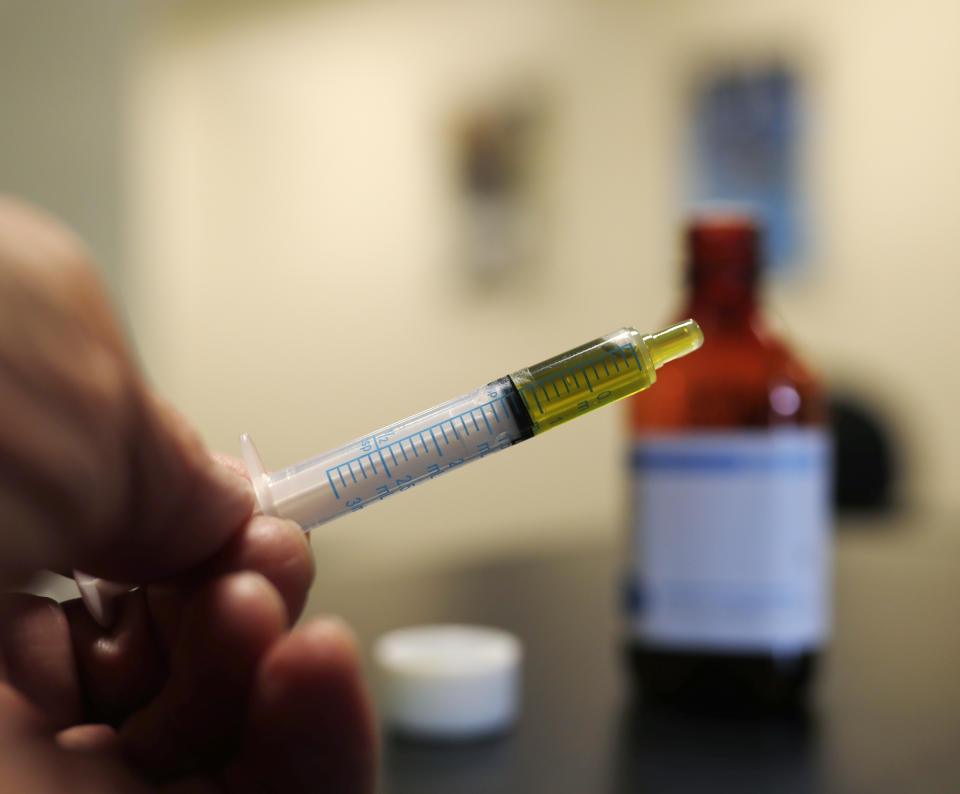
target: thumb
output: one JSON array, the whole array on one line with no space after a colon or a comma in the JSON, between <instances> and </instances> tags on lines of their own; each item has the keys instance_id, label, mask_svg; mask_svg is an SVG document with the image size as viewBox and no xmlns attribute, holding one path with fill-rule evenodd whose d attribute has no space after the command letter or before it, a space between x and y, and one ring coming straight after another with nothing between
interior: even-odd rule
<instances>
[{"instance_id":1,"label":"thumb","mask_svg":"<svg viewBox=\"0 0 960 794\"><path fill-rule=\"evenodd\" d=\"M115 313L84 248L68 229L34 208L0 197L0 581L16 581L43 567L61 570L73 568L139 582L194 564L218 548L251 511L252 497L242 479L214 464L193 430L144 386Z\"/></svg>"},{"instance_id":2,"label":"thumb","mask_svg":"<svg viewBox=\"0 0 960 794\"><path fill-rule=\"evenodd\" d=\"M96 576L132 583L142 583L171 576L197 564L215 553L250 516L255 504L250 482L239 473L215 459L185 420L161 399L144 389L139 414L132 433L124 506L108 529L100 534L96 542L77 549L73 566Z\"/></svg>"}]
</instances>

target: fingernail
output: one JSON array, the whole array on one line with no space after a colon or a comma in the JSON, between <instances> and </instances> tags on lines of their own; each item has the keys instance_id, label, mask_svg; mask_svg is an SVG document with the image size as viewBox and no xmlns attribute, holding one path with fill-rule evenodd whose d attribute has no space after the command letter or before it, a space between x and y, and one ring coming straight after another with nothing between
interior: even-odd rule
<instances>
[{"instance_id":1,"label":"fingernail","mask_svg":"<svg viewBox=\"0 0 960 794\"><path fill-rule=\"evenodd\" d=\"M75 570L74 578L83 602L92 618L102 627L106 629L111 628L116 619L117 613L117 607L120 597L131 589L126 585L112 582L85 574Z\"/></svg>"},{"instance_id":2,"label":"fingernail","mask_svg":"<svg viewBox=\"0 0 960 794\"><path fill-rule=\"evenodd\" d=\"M354 629L340 617L335 615L322 615L314 619L310 624L310 628L325 639L332 638L339 642L345 641L352 653L357 653L358 639Z\"/></svg>"},{"instance_id":3,"label":"fingernail","mask_svg":"<svg viewBox=\"0 0 960 794\"><path fill-rule=\"evenodd\" d=\"M234 469L221 463L214 461L214 477L218 480L220 485L232 491L241 493L243 497L249 499L252 503L254 495L252 486L249 479Z\"/></svg>"}]
</instances>

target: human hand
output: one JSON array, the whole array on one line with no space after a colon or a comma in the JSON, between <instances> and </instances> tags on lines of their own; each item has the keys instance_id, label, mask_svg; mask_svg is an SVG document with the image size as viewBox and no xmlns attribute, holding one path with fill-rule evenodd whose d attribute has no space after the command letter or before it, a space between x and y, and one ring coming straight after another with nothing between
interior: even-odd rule
<instances>
[{"instance_id":1,"label":"human hand","mask_svg":"<svg viewBox=\"0 0 960 794\"><path fill-rule=\"evenodd\" d=\"M299 527L273 518L250 516L254 499L237 463L214 460L186 424L145 388L97 280L71 234L34 210L0 199L0 584L12 584L44 568L63 571L79 568L95 575L145 585L120 599L118 621L107 631L93 622L77 600L63 605L23 594L0 595L0 792L85 791L108 792L173 791L368 791L372 788L374 747L372 723L350 635L336 621L317 621L291 631L312 577L312 558Z\"/></svg>"},{"instance_id":2,"label":"human hand","mask_svg":"<svg viewBox=\"0 0 960 794\"><path fill-rule=\"evenodd\" d=\"M105 630L92 620L79 600L62 604L18 593L0 597L0 737L0 792L90 791L99 792L369 792L373 789L375 747L371 715L349 633L336 620L317 620L290 631L289 626L301 610L313 572L312 556L302 531L293 523L261 515L250 520L219 554L196 569L167 582L152 584L123 596L114 628Z\"/></svg>"}]
</instances>

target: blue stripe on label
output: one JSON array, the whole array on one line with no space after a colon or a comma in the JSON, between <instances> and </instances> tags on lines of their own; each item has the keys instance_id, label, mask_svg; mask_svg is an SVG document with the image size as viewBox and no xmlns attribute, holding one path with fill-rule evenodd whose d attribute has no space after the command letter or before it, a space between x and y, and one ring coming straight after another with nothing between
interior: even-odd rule
<instances>
[{"instance_id":1,"label":"blue stripe on label","mask_svg":"<svg viewBox=\"0 0 960 794\"><path fill-rule=\"evenodd\" d=\"M646 583L636 576L628 576L623 583L621 594L622 604L627 614L635 617L665 609L670 610L675 614L693 615L701 619L706 615L724 613L755 614L802 609L809 601L809 594L800 590L794 585L779 583L756 584L701 581L662 581L655 584Z\"/></svg>"},{"instance_id":2,"label":"blue stripe on label","mask_svg":"<svg viewBox=\"0 0 960 794\"><path fill-rule=\"evenodd\" d=\"M821 451L798 451L794 450L774 451L690 451L639 449L632 453L631 466L636 470L707 472L755 472L778 471L802 471L821 466L825 461L825 453Z\"/></svg>"}]
</instances>

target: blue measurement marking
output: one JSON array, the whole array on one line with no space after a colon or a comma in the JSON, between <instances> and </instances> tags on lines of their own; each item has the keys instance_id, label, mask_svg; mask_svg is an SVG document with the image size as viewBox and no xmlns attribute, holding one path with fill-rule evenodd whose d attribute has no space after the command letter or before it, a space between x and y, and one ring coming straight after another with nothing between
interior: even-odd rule
<instances>
[{"instance_id":1,"label":"blue measurement marking","mask_svg":"<svg viewBox=\"0 0 960 794\"><path fill-rule=\"evenodd\" d=\"M601 383L605 376L610 377L610 363L616 372L621 372L621 362L628 371L631 367L630 359L635 362L638 372L643 372L643 367L632 344L625 344L604 352L600 355L560 371L549 377L527 384L520 389L526 399L532 399L538 411L543 412L541 397L545 403L553 402L548 390L552 385L556 397L560 397L559 384L563 382L568 394L572 392L566 377L571 377L575 388L580 390L585 386L589 392L594 393L594 385ZM584 377L584 386L579 383L578 374ZM601 375L598 367L602 367L605 375ZM589 376L592 370L593 377Z\"/></svg>"},{"instance_id":2,"label":"blue measurement marking","mask_svg":"<svg viewBox=\"0 0 960 794\"><path fill-rule=\"evenodd\" d=\"M524 386L519 390L522 392L527 392L532 396L537 407L537 410L542 412L542 407L538 398L536 388L539 382L535 382Z\"/></svg>"},{"instance_id":3,"label":"blue measurement marking","mask_svg":"<svg viewBox=\"0 0 960 794\"><path fill-rule=\"evenodd\" d=\"M408 443L416 458L421 456L415 442L418 437L423 447L423 453L429 453L426 434L428 433L435 447L437 456L444 456L439 441L443 440L446 447L452 443L446 431L452 432L457 440L461 439L454 426L458 420L465 434L469 436L470 431L465 420L469 417L475 428L475 432L482 432L483 428L475 415L479 411L488 435L496 437L496 426L512 416L506 397L500 396L495 399L449 418L407 436L393 440L384 446L358 456L326 470L327 480L335 499L341 499L341 490L349 487L344 475L344 468L355 484L359 483L354 468L355 464L365 479L370 479L364 466L364 461L369 464L373 474L378 474L373 455L378 456L384 470L380 477L390 477L390 472L384 456L384 451L388 452L395 465L399 465L394 448L398 450L406 462L410 460L404 445ZM496 424L491 424L487 414L487 408L492 414ZM512 433L506 433L507 441L511 441L514 437ZM496 404L500 404L503 417L497 412ZM440 437L435 433L440 430ZM336 479L340 481L338 486Z\"/></svg>"}]
</instances>

